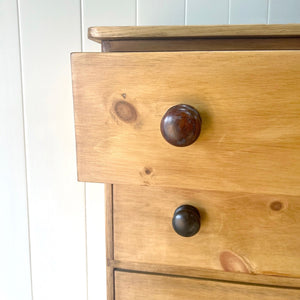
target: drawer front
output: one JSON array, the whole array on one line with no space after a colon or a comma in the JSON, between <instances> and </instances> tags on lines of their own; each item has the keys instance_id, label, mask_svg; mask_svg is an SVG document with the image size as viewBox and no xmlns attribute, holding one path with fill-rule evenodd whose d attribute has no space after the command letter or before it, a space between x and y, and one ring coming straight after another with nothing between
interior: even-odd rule
<instances>
[{"instance_id":1,"label":"drawer front","mask_svg":"<svg viewBox=\"0 0 300 300\"><path fill-rule=\"evenodd\" d=\"M73 88L75 112L78 170L79 180L84 181L162 186L231 191L253 192L277 194L300 195L300 117L300 51L248 51L204 52L129 53L77 53L72 55ZM196 142L186 147L176 147L166 142L160 131L161 119L170 107L183 103L193 106L200 114L202 121L201 133Z\"/></svg>"},{"instance_id":2,"label":"drawer front","mask_svg":"<svg viewBox=\"0 0 300 300\"><path fill-rule=\"evenodd\" d=\"M266 195L209 191L201 191L141 186L114 185L113 194L113 223L114 259L120 261L179 266L236 272L296 277L300 277L300 198L295 196ZM178 207L187 204L193 206L200 212L201 220L201 226L199 232L190 237L184 237L175 233L172 224L173 214Z\"/></svg>"},{"instance_id":3,"label":"drawer front","mask_svg":"<svg viewBox=\"0 0 300 300\"><path fill-rule=\"evenodd\" d=\"M245 285L205 280L189 279L185 278L164 276L133 273L128 273L120 271L115 271L115 300L121 300L144 299L159 300L172 299L177 300L188 299L220 299L224 300L229 299L249 300L251 299L255 300L260 299L280 300L287 299L291 300L300 298L300 290L287 289L250 285Z\"/></svg>"}]
</instances>

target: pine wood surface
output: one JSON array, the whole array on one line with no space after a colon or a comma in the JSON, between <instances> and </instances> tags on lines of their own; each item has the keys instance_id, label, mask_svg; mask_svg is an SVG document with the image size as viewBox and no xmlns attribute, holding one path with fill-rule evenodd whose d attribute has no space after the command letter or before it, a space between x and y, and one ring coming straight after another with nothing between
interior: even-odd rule
<instances>
[{"instance_id":1,"label":"pine wood surface","mask_svg":"<svg viewBox=\"0 0 300 300\"><path fill-rule=\"evenodd\" d=\"M161 38L184 38L207 37L239 37L244 36L248 37L283 36L300 36L300 24L273 24L269 25L263 24L258 24L256 25L212 25L190 26L113 26L89 27L88 34L89 39L99 42L102 40L125 39L133 39L142 38L146 39Z\"/></svg>"},{"instance_id":2,"label":"pine wood surface","mask_svg":"<svg viewBox=\"0 0 300 300\"><path fill-rule=\"evenodd\" d=\"M114 259L119 261L178 266L194 268L204 268L212 270L221 270L251 274L260 274L281 276L300 277L300 197L273 195L186 190L140 186L114 185L113 202L114 210L113 214L114 226L113 236L114 242ZM188 204L197 208L201 216L201 229L195 236L187 238L179 236L172 228L172 219L175 209L184 204Z\"/></svg>"},{"instance_id":3,"label":"pine wood surface","mask_svg":"<svg viewBox=\"0 0 300 300\"><path fill-rule=\"evenodd\" d=\"M170 300L209 299L211 300L218 299L227 300L225 299L254 300L260 299L269 300L282 300L284 299L295 300L300 298L300 290L278 288L250 285L245 285L233 283L227 283L215 281L191 279L176 277L163 276L130 272L132 273L117 271L115 273L115 300L137 300L141 299L162 300L168 299Z\"/></svg>"},{"instance_id":4,"label":"pine wood surface","mask_svg":"<svg viewBox=\"0 0 300 300\"><path fill-rule=\"evenodd\" d=\"M75 110L78 174L79 181L139 184L144 185L182 187L189 188L296 195L300 194L299 178L300 174L300 100L300 51L230 51L228 52L194 52L136 53L78 53L72 55L73 89ZM202 131L197 142L188 147L178 148L166 143L160 133L159 126L161 118L168 108L181 103L192 105L199 111L203 122Z\"/></svg>"},{"instance_id":5,"label":"pine wood surface","mask_svg":"<svg viewBox=\"0 0 300 300\"><path fill-rule=\"evenodd\" d=\"M114 257L113 233L113 194L112 196L113 190L113 185L109 184L105 184L105 227L106 233L105 231L106 243L106 258L107 264L106 268L107 298L109 300L113 300L114 298L114 267L110 264L109 263Z\"/></svg>"}]
</instances>

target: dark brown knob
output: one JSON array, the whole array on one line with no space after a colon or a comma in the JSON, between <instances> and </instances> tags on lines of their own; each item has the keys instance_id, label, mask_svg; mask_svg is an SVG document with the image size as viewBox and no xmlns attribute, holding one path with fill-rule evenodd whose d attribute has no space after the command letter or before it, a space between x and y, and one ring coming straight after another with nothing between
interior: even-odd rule
<instances>
[{"instance_id":1,"label":"dark brown knob","mask_svg":"<svg viewBox=\"0 0 300 300\"><path fill-rule=\"evenodd\" d=\"M195 142L199 135L201 130L201 119L200 115L197 110L193 107L189 105L184 104L180 104L172 107L167 110L163 117L161 121L160 128L162 135L167 142L175 146L182 147L190 145Z\"/></svg>"},{"instance_id":2,"label":"dark brown knob","mask_svg":"<svg viewBox=\"0 0 300 300\"><path fill-rule=\"evenodd\" d=\"M199 231L201 224L201 220L199 211L194 207L190 205L182 205L175 210L174 215L172 220L172 224L173 228L177 234L178 234L185 237L190 237L194 235Z\"/></svg>"}]
</instances>

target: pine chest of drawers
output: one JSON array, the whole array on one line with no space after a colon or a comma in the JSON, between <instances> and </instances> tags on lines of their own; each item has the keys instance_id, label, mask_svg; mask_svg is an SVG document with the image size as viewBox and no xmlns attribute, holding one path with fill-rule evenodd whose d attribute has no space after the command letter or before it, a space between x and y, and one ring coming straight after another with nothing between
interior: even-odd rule
<instances>
[{"instance_id":1,"label":"pine chest of drawers","mask_svg":"<svg viewBox=\"0 0 300 300\"><path fill-rule=\"evenodd\" d=\"M102 53L72 53L72 67L77 153L78 179L82 181L106 183L106 206L108 297L114 299L300 299L300 25L245 25L239 26L107 27L89 28L89 38L102 43Z\"/></svg>"}]
</instances>

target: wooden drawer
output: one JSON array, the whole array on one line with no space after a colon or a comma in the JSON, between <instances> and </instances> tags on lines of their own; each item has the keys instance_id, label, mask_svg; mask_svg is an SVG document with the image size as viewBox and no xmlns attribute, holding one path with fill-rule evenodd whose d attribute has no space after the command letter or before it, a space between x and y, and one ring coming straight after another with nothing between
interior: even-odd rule
<instances>
[{"instance_id":1,"label":"wooden drawer","mask_svg":"<svg viewBox=\"0 0 300 300\"><path fill-rule=\"evenodd\" d=\"M300 51L234 51L196 52L135 53L77 53L72 55L73 89L75 110L78 174L79 180L84 181L178 187L186 188L296 195L300 195L300 61ZM202 119L202 128L200 136L195 143L187 147L174 147L165 141L160 132L160 122L167 109L181 103L192 105L199 111Z\"/></svg>"},{"instance_id":2,"label":"wooden drawer","mask_svg":"<svg viewBox=\"0 0 300 300\"><path fill-rule=\"evenodd\" d=\"M294 289L284 289L272 287L228 283L217 281L190 279L185 278L134 273L130 273L119 271L115 271L115 299L118 300L147 299L156 300L175 299L173 300L208 299L212 300L215 299L230 300L234 299L243 300L258 299L271 300L300 299L300 290Z\"/></svg>"},{"instance_id":3,"label":"wooden drawer","mask_svg":"<svg viewBox=\"0 0 300 300\"><path fill-rule=\"evenodd\" d=\"M271 195L209 191L202 191L140 186L114 185L113 192L113 225L114 259L120 261L199 268L256 274L300 277L300 198L293 196ZM192 237L183 237L175 233L171 223L174 211L183 204L192 205L200 211L201 219L200 231Z\"/></svg>"}]
</instances>

